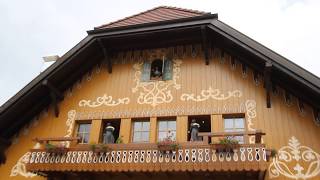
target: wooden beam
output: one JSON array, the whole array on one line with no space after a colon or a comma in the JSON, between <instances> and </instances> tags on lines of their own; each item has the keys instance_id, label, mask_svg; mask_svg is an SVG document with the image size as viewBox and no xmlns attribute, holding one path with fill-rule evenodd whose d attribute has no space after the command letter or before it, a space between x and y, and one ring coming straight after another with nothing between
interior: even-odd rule
<instances>
[{"instance_id":1,"label":"wooden beam","mask_svg":"<svg viewBox=\"0 0 320 180\"><path fill-rule=\"evenodd\" d=\"M42 84L43 85L49 88L50 92L53 92L57 97L59 100L63 100L64 98L64 96L62 92L56 88L53 84L49 82L50 81L46 79L46 80L43 81Z\"/></svg>"},{"instance_id":2,"label":"wooden beam","mask_svg":"<svg viewBox=\"0 0 320 180\"><path fill-rule=\"evenodd\" d=\"M124 176L126 176L128 178L133 178L133 175L127 172L122 172Z\"/></svg>"},{"instance_id":3,"label":"wooden beam","mask_svg":"<svg viewBox=\"0 0 320 180\"><path fill-rule=\"evenodd\" d=\"M50 96L52 103L54 107L54 111L55 117L59 117L59 109L58 105L57 96L52 92L50 92Z\"/></svg>"},{"instance_id":4,"label":"wooden beam","mask_svg":"<svg viewBox=\"0 0 320 180\"><path fill-rule=\"evenodd\" d=\"M304 112L305 109L303 101L300 99L298 101L298 107L300 112Z\"/></svg>"},{"instance_id":5,"label":"wooden beam","mask_svg":"<svg viewBox=\"0 0 320 180\"><path fill-rule=\"evenodd\" d=\"M271 108L271 95L272 85L271 78L272 64L270 62L266 62L265 64L264 75L264 84L266 92L266 100L267 108Z\"/></svg>"},{"instance_id":6,"label":"wooden beam","mask_svg":"<svg viewBox=\"0 0 320 180\"><path fill-rule=\"evenodd\" d=\"M248 72L247 67L248 66L244 63L242 63L242 73L244 76L245 77L246 77Z\"/></svg>"},{"instance_id":7,"label":"wooden beam","mask_svg":"<svg viewBox=\"0 0 320 180\"><path fill-rule=\"evenodd\" d=\"M0 164L4 164L6 162L6 158L5 151L11 144L11 141L7 139L0 137Z\"/></svg>"},{"instance_id":8,"label":"wooden beam","mask_svg":"<svg viewBox=\"0 0 320 180\"><path fill-rule=\"evenodd\" d=\"M201 25L201 29L202 43L202 49L204 56L206 66L207 65L209 65L209 49L210 49L207 36L206 28L207 27L203 25L202 27Z\"/></svg>"},{"instance_id":9,"label":"wooden beam","mask_svg":"<svg viewBox=\"0 0 320 180\"><path fill-rule=\"evenodd\" d=\"M254 81L256 85L259 84L259 72L256 70L255 69L253 73Z\"/></svg>"},{"instance_id":10,"label":"wooden beam","mask_svg":"<svg viewBox=\"0 0 320 180\"><path fill-rule=\"evenodd\" d=\"M52 84L51 84L47 79L42 82L42 85L46 86L49 90L50 91L50 95L51 101L54 107L55 118L56 117L60 116L59 115L59 109L58 104L60 100L61 102L64 98L63 93L61 92Z\"/></svg>"},{"instance_id":11,"label":"wooden beam","mask_svg":"<svg viewBox=\"0 0 320 180\"><path fill-rule=\"evenodd\" d=\"M111 59L108 54L108 52L104 45L103 44L102 40L101 39L97 39L99 45L103 53L104 59L105 63L106 62L109 74L110 73L112 73L112 64Z\"/></svg>"},{"instance_id":12,"label":"wooden beam","mask_svg":"<svg viewBox=\"0 0 320 180\"><path fill-rule=\"evenodd\" d=\"M258 180L264 180L265 179L266 171L259 171L259 173Z\"/></svg>"},{"instance_id":13,"label":"wooden beam","mask_svg":"<svg viewBox=\"0 0 320 180\"><path fill-rule=\"evenodd\" d=\"M290 104L292 99L291 100L291 95L290 94L286 89L285 94L285 102L288 104Z\"/></svg>"},{"instance_id":14,"label":"wooden beam","mask_svg":"<svg viewBox=\"0 0 320 180\"><path fill-rule=\"evenodd\" d=\"M173 175L173 174L169 172L165 172L165 176L166 175L168 179L171 179Z\"/></svg>"},{"instance_id":15,"label":"wooden beam","mask_svg":"<svg viewBox=\"0 0 320 180\"><path fill-rule=\"evenodd\" d=\"M232 68L235 68L236 66L236 61L234 56L232 56L231 59L231 64Z\"/></svg>"},{"instance_id":16,"label":"wooden beam","mask_svg":"<svg viewBox=\"0 0 320 180\"><path fill-rule=\"evenodd\" d=\"M320 110L316 108L315 107L313 111L314 115L314 118L317 125L320 125Z\"/></svg>"}]
</instances>

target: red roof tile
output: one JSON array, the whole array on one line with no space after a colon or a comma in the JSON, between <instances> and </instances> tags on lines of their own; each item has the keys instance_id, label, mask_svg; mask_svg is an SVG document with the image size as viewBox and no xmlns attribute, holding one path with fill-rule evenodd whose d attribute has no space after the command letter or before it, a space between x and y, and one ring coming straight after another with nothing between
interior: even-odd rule
<instances>
[{"instance_id":1,"label":"red roof tile","mask_svg":"<svg viewBox=\"0 0 320 180\"><path fill-rule=\"evenodd\" d=\"M193 10L185 9L174 7L164 6L160 6L140 13L135 15L124 18L113 22L96 27L95 29L102 29L118 27L125 26L135 25L148 23L164 21L177 19L188 18L192 17L205 15L211 13Z\"/></svg>"}]
</instances>

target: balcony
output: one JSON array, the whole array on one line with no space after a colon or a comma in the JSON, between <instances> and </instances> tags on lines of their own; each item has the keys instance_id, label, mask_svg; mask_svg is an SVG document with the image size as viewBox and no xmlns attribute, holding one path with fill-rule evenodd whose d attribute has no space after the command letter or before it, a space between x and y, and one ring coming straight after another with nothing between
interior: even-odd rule
<instances>
[{"instance_id":1,"label":"balcony","mask_svg":"<svg viewBox=\"0 0 320 180\"><path fill-rule=\"evenodd\" d=\"M107 144L108 150L97 152L93 152L91 145L78 145L65 149L67 151L58 153L53 152L49 152L44 148L30 150L31 154L26 165L27 170L36 173L44 173L70 171L75 172L87 171L110 172L182 172L186 171L191 172L195 172L240 171L265 171L267 168L267 154L264 144L240 144L231 152L218 152L216 145L206 143L209 137L226 136L230 134L220 133L199 134L203 136L204 141L179 143L180 146L178 150L169 152L161 152L158 148L157 144L153 143L137 144ZM38 142L45 143L52 141L71 141L77 138L48 138L46 139L37 139ZM259 133L242 133L242 135L254 135L258 140Z\"/></svg>"}]
</instances>

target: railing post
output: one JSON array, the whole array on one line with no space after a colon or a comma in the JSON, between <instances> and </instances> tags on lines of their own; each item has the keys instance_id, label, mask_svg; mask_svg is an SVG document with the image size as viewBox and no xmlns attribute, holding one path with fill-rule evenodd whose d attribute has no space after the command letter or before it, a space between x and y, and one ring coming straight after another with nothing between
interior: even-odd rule
<instances>
[{"instance_id":1,"label":"railing post","mask_svg":"<svg viewBox=\"0 0 320 180\"><path fill-rule=\"evenodd\" d=\"M262 134L263 134L261 130L256 130L255 137L255 143L257 144L261 144L261 140Z\"/></svg>"},{"instance_id":2,"label":"railing post","mask_svg":"<svg viewBox=\"0 0 320 180\"><path fill-rule=\"evenodd\" d=\"M204 135L203 138L203 142L206 144L210 143L209 142L208 136L206 135Z\"/></svg>"}]
</instances>

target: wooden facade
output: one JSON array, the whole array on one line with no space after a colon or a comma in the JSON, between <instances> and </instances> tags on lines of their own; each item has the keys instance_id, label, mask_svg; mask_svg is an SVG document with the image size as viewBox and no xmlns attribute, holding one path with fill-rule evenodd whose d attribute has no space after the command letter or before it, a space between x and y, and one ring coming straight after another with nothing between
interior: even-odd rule
<instances>
[{"instance_id":1,"label":"wooden facade","mask_svg":"<svg viewBox=\"0 0 320 180\"><path fill-rule=\"evenodd\" d=\"M63 99L43 110L14 135L12 143L5 152L7 159L6 163L0 166L1 177L5 179L22 179L26 178L41 179L48 177L76 179L80 178L143 179L173 178L184 179L221 178L227 176L232 179L320 179L320 157L319 128L316 124L313 104L301 103L301 98L288 93L286 87L279 84L270 88L266 80L266 75L247 65L239 58L228 52L224 48L215 46L206 48L203 44L196 42L159 48L146 48L139 50L123 50L115 52L105 61L98 62L63 92ZM257 144L254 136L245 136L243 145L233 153L216 153L215 147L206 142L190 142L188 135L190 117L206 116L210 125L210 133L224 132L224 118L229 117L244 117L245 132L263 132L261 143ZM176 121L176 140L180 145L180 149L171 154L160 154L157 149L159 120L169 117ZM156 59L169 58L173 61L172 80L160 80L140 81L143 70L143 62ZM97 155L90 148L90 144L101 144L105 121L112 122L119 122L119 135L123 140L122 144L109 145L110 151ZM132 122L145 119L150 122L149 141L142 144L132 143ZM44 143L35 138L64 137L61 142L68 147L68 152L63 155L51 155L44 150ZM89 144L79 144L65 139L76 137L78 124L83 122L91 123ZM276 149L279 153L273 158L267 160L266 149ZM217 142L218 137L211 137L211 143ZM87 57L85 61L91 61L93 57ZM265 102L271 99L271 107Z\"/></svg>"}]
</instances>

